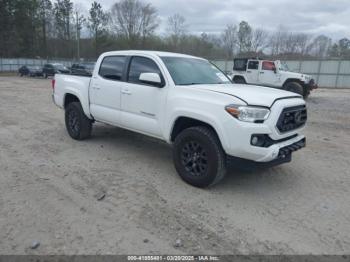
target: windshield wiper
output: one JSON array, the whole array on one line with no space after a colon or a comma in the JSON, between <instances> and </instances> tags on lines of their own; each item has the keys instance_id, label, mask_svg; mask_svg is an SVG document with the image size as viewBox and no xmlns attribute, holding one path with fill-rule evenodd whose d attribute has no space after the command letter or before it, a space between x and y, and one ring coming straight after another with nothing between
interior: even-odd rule
<instances>
[{"instance_id":1,"label":"windshield wiper","mask_svg":"<svg viewBox=\"0 0 350 262\"><path fill-rule=\"evenodd\" d=\"M190 83L176 84L180 86L193 85L201 85L205 83L196 83L192 82L194 83Z\"/></svg>"}]
</instances>

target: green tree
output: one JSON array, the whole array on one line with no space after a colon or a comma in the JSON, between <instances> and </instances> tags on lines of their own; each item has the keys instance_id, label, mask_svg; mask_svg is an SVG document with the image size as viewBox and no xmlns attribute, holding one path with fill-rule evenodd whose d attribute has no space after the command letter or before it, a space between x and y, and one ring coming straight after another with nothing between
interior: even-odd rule
<instances>
[{"instance_id":1,"label":"green tree","mask_svg":"<svg viewBox=\"0 0 350 262\"><path fill-rule=\"evenodd\" d=\"M5 57L6 57L10 56L11 50L10 45L11 47L11 40L13 36L14 28L14 17L15 1L7 0L0 0L0 33L0 56Z\"/></svg>"},{"instance_id":2,"label":"green tree","mask_svg":"<svg viewBox=\"0 0 350 262\"><path fill-rule=\"evenodd\" d=\"M14 0L13 18L13 22L14 30L13 34L14 38L11 44L16 46L15 52L16 56L22 56L31 57L35 56L38 50L37 45L37 28L38 24L37 15L38 2L35 0Z\"/></svg>"},{"instance_id":3,"label":"green tree","mask_svg":"<svg viewBox=\"0 0 350 262\"><path fill-rule=\"evenodd\" d=\"M51 24L52 20L53 7L51 1L49 0L41 0L39 1L38 10L38 15L41 27L42 50L42 54L46 57L48 56L48 46L47 42L48 34L48 25Z\"/></svg>"},{"instance_id":4,"label":"green tree","mask_svg":"<svg viewBox=\"0 0 350 262\"><path fill-rule=\"evenodd\" d=\"M350 40L347 38L341 38L343 39L339 40L339 44L338 42L340 56L344 58L346 57L350 57Z\"/></svg>"},{"instance_id":5,"label":"green tree","mask_svg":"<svg viewBox=\"0 0 350 262\"><path fill-rule=\"evenodd\" d=\"M66 57L73 57L72 44L71 29L72 25L73 3L69 0L57 0L54 4L54 16L56 32L58 40L54 42L56 52L55 56L60 55Z\"/></svg>"},{"instance_id":6,"label":"green tree","mask_svg":"<svg viewBox=\"0 0 350 262\"><path fill-rule=\"evenodd\" d=\"M239 25L238 34L237 32L239 51L240 53L244 52L248 52L251 51L252 45L252 29L250 25L246 21L242 21Z\"/></svg>"},{"instance_id":7,"label":"green tree","mask_svg":"<svg viewBox=\"0 0 350 262\"><path fill-rule=\"evenodd\" d=\"M94 49L96 58L98 56L99 42L100 39L106 31L106 29L105 28L108 22L108 14L103 11L102 7L99 3L95 2L93 2L89 11L88 23L87 26L93 36L94 42Z\"/></svg>"},{"instance_id":8,"label":"green tree","mask_svg":"<svg viewBox=\"0 0 350 262\"><path fill-rule=\"evenodd\" d=\"M73 9L73 3L69 0L56 0L55 4L54 5L54 10L56 27L58 31L58 36L64 39L69 40L71 39L70 29L71 27L71 21Z\"/></svg>"}]
</instances>

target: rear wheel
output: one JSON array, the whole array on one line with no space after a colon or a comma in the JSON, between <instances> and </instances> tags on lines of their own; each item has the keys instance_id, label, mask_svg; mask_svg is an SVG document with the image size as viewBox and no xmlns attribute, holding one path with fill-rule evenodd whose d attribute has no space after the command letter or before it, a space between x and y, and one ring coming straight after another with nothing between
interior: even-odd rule
<instances>
[{"instance_id":1,"label":"rear wheel","mask_svg":"<svg viewBox=\"0 0 350 262\"><path fill-rule=\"evenodd\" d=\"M301 95L304 96L304 91L302 85L296 82L287 82L289 83L285 84L284 89L288 91L296 93Z\"/></svg>"},{"instance_id":2,"label":"rear wheel","mask_svg":"<svg viewBox=\"0 0 350 262\"><path fill-rule=\"evenodd\" d=\"M181 178L186 182L196 187L207 187L215 184L224 178L226 171L226 157L219 140L216 135L211 129L201 126L196 127L192 127L184 130L176 137L173 148L173 155L175 167Z\"/></svg>"},{"instance_id":3,"label":"rear wheel","mask_svg":"<svg viewBox=\"0 0 350 262\"><path fill-rule=\"evenodd\" d=\"M86 117L81 105L79 102L73 102L69 104L68 104L65 110L65 120L66 128L69 134L73 139L78 140L83 140L90 137L91 136L92 126L92 121Z\"/></svg>"}]
</instances>

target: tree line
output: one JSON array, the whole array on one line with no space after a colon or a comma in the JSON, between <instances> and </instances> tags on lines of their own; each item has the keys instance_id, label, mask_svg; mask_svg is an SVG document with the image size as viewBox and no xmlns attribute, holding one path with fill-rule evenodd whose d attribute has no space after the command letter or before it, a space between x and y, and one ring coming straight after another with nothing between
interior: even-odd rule
<instances>
[{"instance_id":1,"label":"tree line","mask_svg":"<svg viewBox=\"0 0 350 262\"><path fill-rule=\"evenodd\" d=\"M238 24L227 24L222 33L212 34L214 33L191 34L188 29L190 26L182 15L175 13L167 19L166 34L160 35L156 33L160 23L160 18L157 10L152 4L137 0L120 0L114 3L110 10L104 10L99 2L94 1L89 8L88 14L84 14L81 9L70 0L0 0L0 57L57 58L80 59L80 58L93 59L97 58L100 53L111 50L138 49L171 51L185 53L205 57L211 59L231 59L238 56L269 56L275 58L350 58L350 39L343 38L336 42L326 35L314 36L306 33L292 32L281 26L272 32L259 28L253 28L248 22L243 21Z\"/></svg>"}]
</instances>

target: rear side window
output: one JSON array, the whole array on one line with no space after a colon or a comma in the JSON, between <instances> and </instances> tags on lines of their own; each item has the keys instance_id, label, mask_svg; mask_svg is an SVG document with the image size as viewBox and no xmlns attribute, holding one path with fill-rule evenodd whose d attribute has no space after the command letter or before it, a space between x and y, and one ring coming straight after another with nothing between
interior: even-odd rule
<instances>
[{"instance_id":1,"label":"rear side window","mask_svg":"<svg viewBox=\"0 0 350 262\"><path fill-rule=\"evenodd\" d=\"M249 61L248 65L248 69L254 70L258 70L259 66L259 61Z\"/></svg>"},{"instance_id":2,"label":"rear side window","mask_svg":"<svg viewBox=\"0 0 350 262\"><path fill-rule=\"evenodd\" d=\"M240 71L245 71L247 67L247 59L234 59L234 63L233 70Z\"/></svg>"},{"instance_id":3,"label":"rear side window","mask_svg":"<svg viewBox=\"0 0 350 262\"><path fill-rule=\"evenodd\" d=\"M264 61L262 64L262 70L266 70L271 71L275 70L275 66L274 62L270 61Z\"/></svg>"},{"instance_id":4,"label":"rear side window","mask_svg":"<svg viewBox=\"0 0 350 262\"><path fill-rule=\"evenodd\" d=\"M144 85L139 79L141 73L158 73L162 80L161 72L159 68L156 63L152 60L148 58L144 57L133 57L131 61L130 66L128 77L128 82L133 83L139 84L143 84Z\"/></svg>"},{"instance_id":5,"label":"rear side window","mask_svg":"<svg viewBox=\"0 0 350 262\"><path fill-rule=\"evenodd\" d=\"M122 78L122 76L126 60L126 56L112 56L108 57L105 57L102 62L99 71L99 75L107 79L116 80L120 81Z\"/></svg>"}]
</instances>

